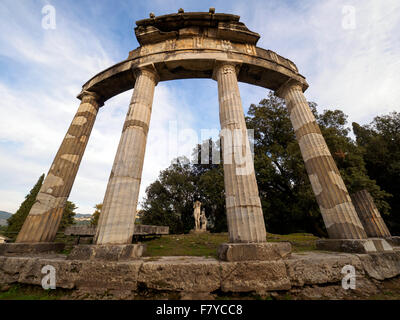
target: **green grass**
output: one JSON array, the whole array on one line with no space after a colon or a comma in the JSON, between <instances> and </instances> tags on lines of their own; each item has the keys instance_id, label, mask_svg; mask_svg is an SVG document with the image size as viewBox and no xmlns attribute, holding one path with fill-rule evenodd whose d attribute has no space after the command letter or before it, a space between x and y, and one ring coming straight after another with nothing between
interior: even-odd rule
<instances>
[{"instance_id":1,"label":"green grass","mask_svg":"<svg viewBox=\"0 0 400 320\"><path fill-rule=\"evenodd\" d=\"M147 245L146 256L156 257L157 256L205 256L216 257L217 249L219 244L228 241L228 233L222 233L214 234L210 233L203 234L195 234L173 235L165 235L160 238L151 240L145 242Z\"/></svg>"},{"instance_id":2,"label":"green grass","mask_svg":"<svg viewBox=\"0 0 400 320\"><path fill-rule=\"evenodd\" d=\"M227 233L207 233L203 234L194 234L172 235L167 235L157 239L143 241L147 244L146 256L156 257L157 256L203 256L216 257L217 249L220 244L229 240ZM285 235L267 234L267 241L273 242L286 241L292 243L292 252L301 252L313 250L316 250L315 242L318 238L310 234L304 233L297 233L293 234Z\"/></svg>"},{"instance_id":3,"label":"green grass","mask_svg":"<svg viewBox=\"0 0 400 320\"><path fill-rule=\"evenodd\" d=\"M397 292L389 291L385 291L385 292L368 297L368 300L400 300L400 291L397 290Z\"/></svg>"},{"instance_id":4,"label":"green grass","mask_svg":"<svg viewBox=\"0 0 400 320\"><path fill-rule=\"evenodd\" d=\"M0 292L0 300L57 300L65 296L65 293L58 290L45 290L39 287L33 286L24 286L17 284L11 287L11 288L4 292Z\"/></svg>"}]
</instances>

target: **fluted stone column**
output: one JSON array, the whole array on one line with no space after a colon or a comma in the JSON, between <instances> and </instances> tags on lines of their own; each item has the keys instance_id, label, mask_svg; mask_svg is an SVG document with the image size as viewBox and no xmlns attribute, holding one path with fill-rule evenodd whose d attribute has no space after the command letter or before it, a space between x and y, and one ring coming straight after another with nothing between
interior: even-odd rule
<instances>
[{"instance_id":1,"label":"fluted stone column","mask_svg":"<svg viewBox=\"0 0 400 320\"><path fill-rule=\"evenodd\" d=\"M373 199L367 190L361 190L351 195L352 200L359 217L363 225L368 237L375 237L382 238L391 237L390 233L373 200Z\"/></svg>"},{"instance_id":2,"label":"fluted stone column","mask_svg":"<svg viewBox=\"0 0 400 320\"><path fill-rule=\"evenodd\" d=\"M134 225L140 185L144 158L148 131L151 115L153 98L155 87L158 81L158 77L154 69L147 67L134 70L136 77L136 81L133 94L125 121L120 141L112 169L103 203L102 211L100 215L99 224L95 238L96 244L127 244L131 242L132 235L134 231Z\"/></svg>"},{"instance_id":3,"label":"fluted stone column","mask_svg":"<svg viewBox=\"0 0 400 320\"><path fill-rule=\"evenodd\" d=\"M21 243L50 242L54 240L62 217L65 204L68 198L73 184L91 132L99 109L103 104L100 98L97 94L85 91L79 96L81 103L77 112L59 149L34 203L15 242Z\"/></svg>"},{"instance_id":4,"label":"fluted stone column","mask_svg":"<svg viewBox=\"0 0 400 320\"><path fill-rule=\"evenodd\" d=\"M227 62L218 62L215 68L213 77L217 80L220 110L220 117L222 141L222 146L224 154L224 177L227 217L230 242L237 243L259 243L266 242L266 233L263 215L254 169L253 161L247 135L247 131L237 79L236 67L235 63ZM241 153L245 155L245 163L238 163L237 156ZM239 132L240 144L232 142L235 137Z\"/></svg>"},{"instance_id":5,"label":"fluted stone column","mask_svg":"<svg viewBox=\"0 0 400 320\"><path fill-rule=\"evenodd\" d=\"M310 181L320 209L328 234L331 239L363 239L368 238L355 209L339 171L334 161L303 93L301 85L297 82L291 80L278 90L276 94L280 97L285 99L291 120Z\"/></svg>"}]
</instances>

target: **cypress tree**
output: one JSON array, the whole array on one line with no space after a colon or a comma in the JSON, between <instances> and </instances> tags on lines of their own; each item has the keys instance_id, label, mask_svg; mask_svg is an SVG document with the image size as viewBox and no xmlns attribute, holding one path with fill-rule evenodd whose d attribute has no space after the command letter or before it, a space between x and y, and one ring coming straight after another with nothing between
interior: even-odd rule
<instances>
[{"instance_id":1,"label":"cypress tree","mask_svg":"<svg viewBox=\"0 0 400 320\"><path fill-rule=\"evenodd\" d=\"M21 204L18 210L7 220L8 226L6 232L10 238L15 238L17 234L20 230L34 203L41 187L45 176L46 175L42 174L34 186Z\"/></svg>"}]
</instances>

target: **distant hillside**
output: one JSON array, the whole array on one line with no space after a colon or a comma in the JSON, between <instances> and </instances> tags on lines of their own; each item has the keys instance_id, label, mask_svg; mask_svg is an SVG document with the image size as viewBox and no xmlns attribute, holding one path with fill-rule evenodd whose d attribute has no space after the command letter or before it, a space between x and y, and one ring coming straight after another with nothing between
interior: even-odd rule
<instances>
[{"instance_id":1,"label":"distant hillside","mask_svg":"<svg viewBox=\"0 0 400 320\"><path fill-rule=\"evenodd\" d=\"M8 225L7 224L7 220L12 214L8 212L2 211L0 211L0 226Z\"/></svg>"},{"instance_id":2,"label":"distant hillside","mask_svg":"<svg viewBox=\"0 0 400 320\"><path fill-rule=\"evenodd\" d=\"M8 212L2 211L0 211L0 219L8 219L12 214Z\"/></svg>"},{"instance_id":3,"label":"distant hillside","mask_svg":"<svg viewBox=\"0 0 400 320\"><path fill-rule=\"evenodd\" d=\"M75 224L80 225L89 225L91 221L92 215L90 214L82 214L78 213L74 216Z\"/></svg>"},{"instance_id":4,"label":"distant hillside","mask_svg":"<svg viewBox=\"0 0 400 320\"><path fill-rule=\"evenodd\" d=\"M75 216L75 218L89 218L89 219L93 216L90 214L83 214L77 213Z\"/></svg>"}]
</instances>

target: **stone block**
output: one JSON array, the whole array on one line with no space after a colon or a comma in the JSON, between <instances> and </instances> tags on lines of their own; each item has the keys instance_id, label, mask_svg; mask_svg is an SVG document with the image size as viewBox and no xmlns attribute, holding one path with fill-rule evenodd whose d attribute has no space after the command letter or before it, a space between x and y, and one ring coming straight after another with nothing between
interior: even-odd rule
<instances>
[{"instance_id":1,"label":"stone block","mask_svg":"<svg viewBox=\"0 0 400 320\"><path fill-rule=\"evenodd\" d=\"M95 260L118 261L131 260L140 258L145 251L146 247L144 244L127 244L123 245L79 245L75 246L67 258L69 260Z\"/></svg>"},{"instance_id":2,"label":"stone block","mask_svg":"<svg viewBox=\"0 0 400 320\"><path fill-rule=\"evenodd\" d=\"M340 282L344 276L341 272L343 267L346 265L351 265L355 267L357 276L362 276L365 274L360 260L355 254L337 253L307 252L303 254L298 254L294 253L289 259L284 260L291 283L294 286L314 285Z\"/></svg>"},{"instance_id":3,"label":"stone block","mask_svg":"<svg viewBox=\"0 0 400 320\"><path fill-rule=\"evenodd\" d=\"M31 254L46 253L59 252L63 250L66 245L62 243L58 243L50 242L48 243L45 242L41 243L6 243L0 244L0 255L17 254Z\"/></svg>"},{"instance_id":4,"label":"stone block","mask_svg":"<svg viewBox=\"0 0 400 320\"><path fill-rule=\"evenodd\" d=\"M276 260L282 259L290 256L291 250L291 244L288 242L267 242L263 243L224 243L219 246L218 251L218 256L220 260L227 261L244 261L259 260L263 261Z\"/></svg>"},{"instance_id":5,"label":"stone block","mask_svg":"<svg viewBox=\"0 0 400 320\"><path fill-rule=\"evenodd\" d=\"M384 252L369 254L358 254L358 256L361 261L363 268L370 278L382 280L395 277L400 275L400 252L395 251L393 252Z\"/></svg>"},{"instance_id":6,"label":"stone block","mask_svg":"<svg viewBox=\"0 0 400 320\"><path fill-rule=\"evenodd\" d=\"M369 238L367 239L323 239L317 240L316 245L317 249L322 250L342 252L355 253L364 253L387 252L392 252L393 250L392 246L384 239L380 238Z\"/></svg>"},{"instance_id":7,"label":"stone block","mask_svg":"<svg viewBox=\"0 0 400 320\"><path fill-rule=\"evenodd\" d=\"M219 262L214 259L199 257L160 257L155 260L150 259L144 262L140 270L138 280L138 284L146 288L153 290L167 291L198 292L209 293L217 290L220 286L220 269Z\"/></svg>"},{"instance_id":8,"label":"stone block","mask_svg":"<svg viewBox=\"0 0 400 320\"><path fill-rule=\"evenodd\" d=\"M122 290L135 291L137 288L137 284L138 274L143 261L139 260L123 261L78 261L81 263L78 274L76 272L74 281L76 288L80 289L117 290ZM69 262L78 262L70 260ZM64 274L68 276L68 273Z\"/></svg>"},{"instance_id":9,"label":"stone block","mask_svg":"<svg viewBox=\"0 0 400 320\"><path fill-rule=\"evenodd\" d=\"M277 261L258 261L236 262L221 262L221 290L225 292L255 292L261 294L273 290L287 290L291 288L290 280L287 274L285 264L282 259Z\"/></svg>"},{"instance_id":10,"label":"stone block","mask_svg":"<svg viewBox=\"0 0 400 320\"><path fill-rule=\"evenodd\" d=\"M64 234L70 236L94 236L96 232L96 227L92 226L80 225L76 226L70 226L65 229Z\"/></svg>"}]
</instances>

